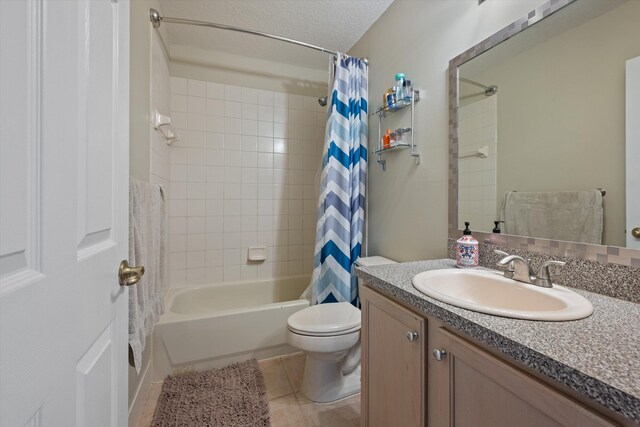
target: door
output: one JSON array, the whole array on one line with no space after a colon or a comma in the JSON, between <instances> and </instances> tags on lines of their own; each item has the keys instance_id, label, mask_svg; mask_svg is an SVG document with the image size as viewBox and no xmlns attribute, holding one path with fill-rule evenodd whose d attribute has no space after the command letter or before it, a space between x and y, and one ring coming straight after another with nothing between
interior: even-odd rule
<instances>
[{"instance_id":1,"label":"door","mask_svg":"<svg viewBox=\"0 0 640 427\"><path fill-rule=\"evenodd\" d=\"M626 233L627 237L626 242L627 248L640 249L640 173L638 172L640 163L640 56L626 61Z\"/></svg>"},{"instance_id":2,"label":"door","mask_svg":"<svg viewBox=\"0 0 640 427\"><path fill-rule=\"evenodd\" d=\"M362 422L364 426L373 427L401 426L406 427L425 426L425 387L426 379L424 350L426 341L424 319L372 291L365 286L360 286L360 294L362 305L362 328L361 332L362 348Z\"/></svg>"},{"instance_id":3,"label":"door","mask_svg":"<svg viewBox=\"0 0 640 427\"><path fill-rule=\"evenodd\" d=\"M120 260L128 258L128 83L129 5L127 0L0 0L0 426L125 426L127 422L127 289L119 287L117 273Z\"/></svg>"},{"instance_id":4,"label":"door","mask_svg":"<svg viewBox=\"0 0 640 427\"><path fill-rule=\"evenodd\" d=\"M441 328L438 332L441 336L439 341L446 353L438 359L432 357L429 362L439 365L440 369L447 371L449 380L439 385L440 395L449 399L449 410L448 419L442 419L440 425L447 425L459 427L526 427L553 426L612 427L613 423L527 374L504 362L478 347Z\"/></svg>"}]
</instances>

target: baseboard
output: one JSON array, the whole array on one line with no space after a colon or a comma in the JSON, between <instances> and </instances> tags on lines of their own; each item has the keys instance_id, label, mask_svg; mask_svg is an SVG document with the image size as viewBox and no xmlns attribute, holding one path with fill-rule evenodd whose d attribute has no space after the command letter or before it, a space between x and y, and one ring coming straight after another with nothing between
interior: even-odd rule
<instances>
[{"instance_id":1,"label":"baseboard","mask_svg":"<svg viewBox=\"0 0 640 427\"><path fill-rule=\"evenodd\" d=\"M130 405L129 410L128 423L129 427L137 427L138 421L148 397L152 382L153 364L153 360L150 360L142 374L142 379L139 383L139 386L135 392L135 396Z\"/></svg>"}]
</instances>

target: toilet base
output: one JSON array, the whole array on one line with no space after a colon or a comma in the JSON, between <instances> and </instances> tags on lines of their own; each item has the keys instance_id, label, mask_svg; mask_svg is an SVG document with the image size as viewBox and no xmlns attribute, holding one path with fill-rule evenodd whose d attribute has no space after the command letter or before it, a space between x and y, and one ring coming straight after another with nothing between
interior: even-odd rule
<instances>
[{"instance_id":1,"label":"toilet base","mask_svg":"<svg viewBox=\"0 0 640 427\"><path fill-rule=\"evenodd\" d=\"M359 393L361 388L360 369L359 365L354 371L347 375L343 375L342 371L343 359L336 361L322 360L311 355L307 354L305 367L301 391L310 400L317 403L329 403Z\"/></svg>"}]
</instances>

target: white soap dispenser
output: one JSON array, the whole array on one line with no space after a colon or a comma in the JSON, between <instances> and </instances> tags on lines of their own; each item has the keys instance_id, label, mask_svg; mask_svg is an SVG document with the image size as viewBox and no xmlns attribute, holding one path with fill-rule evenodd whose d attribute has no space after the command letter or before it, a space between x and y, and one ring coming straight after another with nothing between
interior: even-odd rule
<instances>
[{"instance_id":1,"label":"white soap dispenser","mask_svg":"<svg viewBox=\"0 0 640 427\"><path fill-rule=\"evenodd\" d=\"M478 267L479 263L478 248L478 241L471 235L471 231L469 228L470 223L465 221L465 229L462 237L457 240L456 251L456 264L458 268L471 268Z\"/></svg>"}]
</instances>

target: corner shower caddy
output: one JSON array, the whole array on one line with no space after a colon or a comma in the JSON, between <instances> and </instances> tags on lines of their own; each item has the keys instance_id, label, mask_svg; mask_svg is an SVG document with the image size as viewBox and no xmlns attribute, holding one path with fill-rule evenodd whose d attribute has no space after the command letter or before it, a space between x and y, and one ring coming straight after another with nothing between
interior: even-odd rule
<instances>
[{"instance_id":1,"label":"corner shower caddy","mask_svg":"<svg viewBox=\"0 0 640 427\"><path fill-rule=\"evenodd\" d=\"M416 145L414 141L414 111L415 103L420 100L419 90L414 90L411 101L400 101L390 106L382 106L376 109L372 115L376 115L379 119L378 134L378 149L374 152L379 156L377 161L382 167L384 172L386 169L386 160L382 160L382 154L386 152L409 148L410 148L410 155L416 159L416 165L420 165L420 153L416 151ZM396 145L386 148L383 147L382 142L382 120L386 117L387 113L393 113L408 107L412 108L411 109L410 139L410 143L397 143Z\"/></svg>"}]
</instances>

